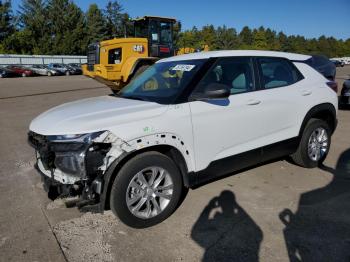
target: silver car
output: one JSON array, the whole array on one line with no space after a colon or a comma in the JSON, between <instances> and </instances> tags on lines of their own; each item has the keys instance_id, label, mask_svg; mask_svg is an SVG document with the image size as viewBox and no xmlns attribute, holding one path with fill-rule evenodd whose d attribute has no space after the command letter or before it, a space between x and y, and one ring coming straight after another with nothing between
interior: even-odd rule
<instances>
[{"instance_id":1,"label":"silver car","mask_svg":"<svg viewBox=\"0 0 350 262\"><path fill-rule=\"evenodd\" d=\"M34 65L29 68L34 72L39 75L50 76L59 75L59 72L57 70L51 69L44 65Z\"/></svg>"}]
</instances>

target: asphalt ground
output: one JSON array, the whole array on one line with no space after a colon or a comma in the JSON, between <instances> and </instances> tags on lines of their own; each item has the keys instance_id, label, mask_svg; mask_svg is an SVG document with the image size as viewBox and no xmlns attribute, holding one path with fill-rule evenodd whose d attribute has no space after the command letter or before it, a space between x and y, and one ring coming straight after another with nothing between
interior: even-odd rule
<instances>
[{"instance_id":1,"label":"asphalt ground","mask_svg":"<svg viewBox=\"0 0 350 262\"><path fill-rule=\"evenodd\" d=\"M80 76L43 77L0 79L0 261L350 261L350 110L341 110L338 115L339 125L332 139L331 150L322 168L304 169L294 165L285 160L280 160L253 168L190 191L180 208L168 219L159 225L148 229L138 230L129 228L124 225L108 211L103 214L80 213L76 208L66 208L62 200L51 202L42 188L39 176L33 168L35 159L33 149L28 146L26 139L29 123L35 116L52 107L66 102L88 97L110 94L109 89L91 79ZM350 75L350 66L338 68L337 79L339 84Z\"/></svg>"}]
</instances>

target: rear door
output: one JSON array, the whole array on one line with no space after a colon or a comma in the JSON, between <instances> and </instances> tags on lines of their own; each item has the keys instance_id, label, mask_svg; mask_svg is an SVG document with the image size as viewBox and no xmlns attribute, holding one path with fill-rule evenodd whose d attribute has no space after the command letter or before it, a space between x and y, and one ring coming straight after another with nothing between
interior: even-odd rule
<instances>
[{"instance_id":1,"label":"rear door","mask_svg":"<svg viewBox=\"0 0 350 262\"><path fill-rule=\"evenodd\" d=\"M263 102L261 106L264 113L264 125L262 125L260 131L263 136L262 144L271 144L289 139L298 136L300 125L300 120L305 111L305 106L312 95L312 90L304 86L303 79L304 78L291 61L283 58L271 57L262 57L260 58L256 58L260 77L261 85L264 91L261 91L260 98Z\"/></svg>"}]
</instances>

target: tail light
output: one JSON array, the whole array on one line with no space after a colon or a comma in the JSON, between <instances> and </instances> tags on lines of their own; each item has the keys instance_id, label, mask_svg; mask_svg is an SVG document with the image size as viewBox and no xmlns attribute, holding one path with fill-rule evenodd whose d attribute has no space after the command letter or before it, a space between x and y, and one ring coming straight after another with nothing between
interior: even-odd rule
<instances>
[{"instance_id":1,"label":"tail light","mask_svg":"<svg viewBox=\"0 0 350 262\"><path fill-rule=\"evenodd\" d=\"M328 86L329 87L335 92L337 93L338 91L338 86L337 82L333 81L330 81L326 83Z\"/></svg>"}]
</instances>

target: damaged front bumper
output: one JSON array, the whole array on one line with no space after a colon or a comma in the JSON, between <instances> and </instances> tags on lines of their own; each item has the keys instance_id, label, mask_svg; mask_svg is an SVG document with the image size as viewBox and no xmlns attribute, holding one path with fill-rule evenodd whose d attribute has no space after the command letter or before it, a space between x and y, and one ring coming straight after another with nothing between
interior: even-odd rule
<instances>
[{"instance_id":1,"label":"damaged front bumper","mask_svg":"<svg viewBox=\"0 0 350 262\"><path fill-rule=\"evenodd\" d=\"M86 210L99 212L103 212L104 203L100 205L103 192L104 192L104 176L110 165L119 157L123 154L122 146L124 142L107 131L89 134L79 135L75 137L49 136L43 136L30 131L28 134L28 140L31 146L35 149L37 161L35 167L41 175L44 184L44 188L48 193L48 197L53 200L57 198L73 197L80 196L76 206Z\"/></svg>"}]
</instances>

